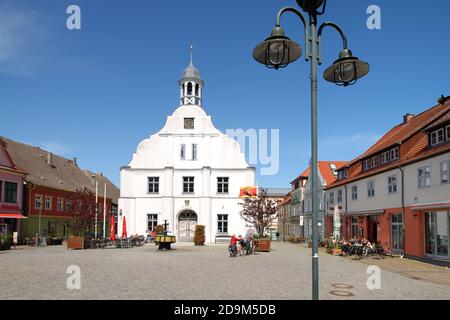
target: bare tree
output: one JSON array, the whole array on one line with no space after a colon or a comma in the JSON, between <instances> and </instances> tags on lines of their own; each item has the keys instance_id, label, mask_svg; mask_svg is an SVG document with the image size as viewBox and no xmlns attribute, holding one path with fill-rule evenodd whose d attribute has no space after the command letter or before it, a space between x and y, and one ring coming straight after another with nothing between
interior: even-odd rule
<instances>
[{"instance_id":1,"label":"bare tree","mask_svg":"<svg viewBox=\"0 0 450 320\"><path fill-rule=\"evenodd\" d=\"M242 219L248 223L254 226L259 236L264 236L267 230L272 224L274 220L277 216L277 201L268 198L267 193L264 189L260 189L259 193L257 198L251 199L247 198L244 203L240 204L244 207L240 213Z\"/></svg>"}]
</instances>

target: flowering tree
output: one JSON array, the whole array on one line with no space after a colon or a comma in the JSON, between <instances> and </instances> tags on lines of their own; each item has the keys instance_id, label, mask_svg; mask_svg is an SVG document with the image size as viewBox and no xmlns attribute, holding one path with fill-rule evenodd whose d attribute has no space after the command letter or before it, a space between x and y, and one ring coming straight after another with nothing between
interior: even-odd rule
<instances>
[{"instance_id":1,"label":"flowering tree","mask_svg":"<svg viewBox=\"0 0 450 320\"><path fill-rule=\"evenodd\" d=\"M251 199L247 198L244 203L240 204L244 207L240 213L242 219L248 223L254 226L259 236L264 236L267 230L272 224L274 220L277 216L277 201L268 198L267 193L264 189L260 189L260 191L257 198Z\"/></svg>"},{"instance_id":2,"label":"flowering tree","mask_svg":"<svg viewBox=\"0 0 450 320\"><path fill-rule=\"evenodd\" d=\"M84 236L87 232L91 231L95 224L95 210L96 206L95 197L94 193L90 190L86 188L78 190L67 200L69 201L66 206L66 211L71 214L72 218L72 228L74 235L80 236Z\"/></svg>"}]
</instances>

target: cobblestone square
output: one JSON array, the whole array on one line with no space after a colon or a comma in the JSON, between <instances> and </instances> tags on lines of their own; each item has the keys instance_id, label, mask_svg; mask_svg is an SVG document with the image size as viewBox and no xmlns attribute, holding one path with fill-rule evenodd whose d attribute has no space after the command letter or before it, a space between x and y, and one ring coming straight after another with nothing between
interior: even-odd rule
<instances>
[{"instance_id":1,"label":"cobblestone square","mask_svg":"<svg viewBox=\"0 0 450 320\"><path fill-rule=\"evenodd\" d=\"M229 258L225 245L210 245L203 247L196 247L190 244L176 244L171 252L159 252L154 245L128 249L114 249L75 251L68 251L65 247L25 248L0 254L1 272L0 299L133 299L157 300L176 299L198 300L253 299L260 300L311 299L311 255L309 249L296 245L280 243L274 243L272 252L243 257ZM321 252L320 261L320 299L397 299L450 299L450 271L443 268L432 267L431 271L422 266L416 272L432 272L439 281L427 281L410 276L415 268L413 263L409 263L405 274L389 271L382 266L380 290L369 290L367 286L369 259L361 263L350 258L334 257ZM73 265L79 266L81 270L81 290L68 290L66 284L68 277L67 268Z\"/></svg>"}]
</instances>

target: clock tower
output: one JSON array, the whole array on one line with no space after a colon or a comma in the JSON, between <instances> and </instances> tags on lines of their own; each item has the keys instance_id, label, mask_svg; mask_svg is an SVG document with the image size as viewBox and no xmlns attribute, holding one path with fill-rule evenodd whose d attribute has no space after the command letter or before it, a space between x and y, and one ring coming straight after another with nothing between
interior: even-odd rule
<instances>
[{"instance_id":1,"label":"clock tower","mask_svg":"<svg viewBox=\"0 0 450 320\"><path fill-rule=\"evenodd\" d=\"M190 63L188 67L183 71L181 79L179 80L180 90L180 106L193 105L202 106L202 92L204 85L204 81L201 79L199 70L193 65L192 52L193 49L191 45L190 50Z\"/></svg>"}]
</instances>

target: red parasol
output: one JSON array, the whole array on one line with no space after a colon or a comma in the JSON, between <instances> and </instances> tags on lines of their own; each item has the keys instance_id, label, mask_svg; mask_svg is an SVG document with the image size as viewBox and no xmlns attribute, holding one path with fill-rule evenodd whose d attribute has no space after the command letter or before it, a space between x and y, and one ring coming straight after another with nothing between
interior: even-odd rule
<instances>
[{"instance_id":1,"label":"red parasol","mask_svg":"<svg viewBox=\"0 0 450 320\"><path fill-rule=\"evenodd\" d=\"M123 217L122 235L122 239L127 239L127 235L126 222L126 217Z\"/></svg>"},{"instance_id":2,"label":"red parasol","mask_svg":"<svg viewBox=\"0 0 450 320\"><path fill-rule=\"evenodd\" d=\"M110 239L111 241L115 241L116 240L115 233L115 220L113 215L111 215L110 226Z\"/></svg>"}]
</instances>

